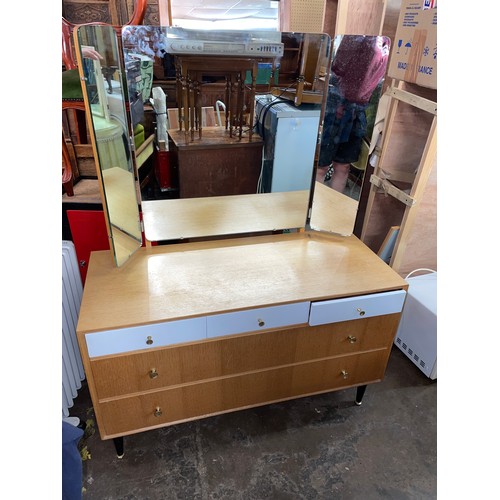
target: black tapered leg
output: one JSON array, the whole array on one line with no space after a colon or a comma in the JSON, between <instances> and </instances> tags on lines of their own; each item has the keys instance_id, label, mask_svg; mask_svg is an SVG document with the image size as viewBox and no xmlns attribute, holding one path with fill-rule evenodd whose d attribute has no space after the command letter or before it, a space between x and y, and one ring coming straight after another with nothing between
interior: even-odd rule
<instances>
[{"instance_id":1,"label":"black tapered leg","mask_svg":"<svg viewBox=\"0 0 500 500\"><path fill-rule=\"evenodd\" d=\"M359 406L360 405L362 404L362 400L366 390L367 386L368 385L358 386L356 393L355 404Z\"/></svg>"},{"instance_id":2,"label":"black tapered leg","mask_svg":"<svg viewBox=\"0 0 500 500\"><path fill-rule=\"evenodd\" d=\"M118 458L122 458L124 455L124 438L122 437L117 437L119 438L114 438L113 440Z\"/></svg>"}]
</instances>

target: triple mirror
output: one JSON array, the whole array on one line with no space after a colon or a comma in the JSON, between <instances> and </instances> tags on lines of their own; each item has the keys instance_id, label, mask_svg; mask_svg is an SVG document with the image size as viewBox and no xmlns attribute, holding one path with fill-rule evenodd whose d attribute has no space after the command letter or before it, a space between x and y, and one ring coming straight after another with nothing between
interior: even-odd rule
<instances>
[{"instance_id":1,"label":"triple mirror","mask_svg":"<svg viewBox=\"0 0 500 500\"><path fill-rule=\"evenodd\" d=\"M385 37L341 35L332 40L325 34L261 32L198 31L153 26L127 26L122 29L120 55L116 35L111 26L79 26L75 36L85 74L88 105L90 109L104 195L116 254L119 245L114 240L126 235L140 247L139 204L141 208L146 240L171 241L181 239L284 230L300 230L309 223L311 228L345 235L352 234L373 126L387 61L389 42ZM103 128L120 125L114 136L121 130L121 142L104 137ZM116 259L118 266L132 253L128 247ZM117 198L126 203L129 210L117 209ZM115 169L120 169L120 188L114 175ZM128 217L128 226L120 220ZM144 181L147 170L151 179Z\"/></svg>"}]
</instances>

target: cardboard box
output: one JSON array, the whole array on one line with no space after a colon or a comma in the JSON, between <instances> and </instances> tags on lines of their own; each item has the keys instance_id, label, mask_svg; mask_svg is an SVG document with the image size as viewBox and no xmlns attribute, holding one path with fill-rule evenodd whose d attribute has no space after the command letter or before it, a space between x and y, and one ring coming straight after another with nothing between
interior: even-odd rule
<instances>
[{"instance_id":1,"label":"cardboard box","mask_svg":"<svg viewBox=\"0 0 500 500\"><path fill-rule=\"evenodd\" d=\"M398 24L395 37L391 50L391 57L388 70L388 76L396 79L430 88L437 89L437 0L402 0Z\"/></svg>"}]
</instances>

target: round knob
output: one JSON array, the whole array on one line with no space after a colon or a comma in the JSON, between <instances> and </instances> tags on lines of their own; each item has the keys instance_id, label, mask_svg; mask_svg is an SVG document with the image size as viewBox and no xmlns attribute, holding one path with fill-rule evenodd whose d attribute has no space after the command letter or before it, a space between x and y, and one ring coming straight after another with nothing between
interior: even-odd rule
<instances>
[{"instance_id":1,"label":"round knob","mask_svg":"<svg viewBox=\"0 0 500 500\"><path fill-rule=\"evenodd\" d=\"M158 373L156 369L157 368L152 368L149 373L149 377L152 379L156 378L158 377Z\"/></svg>"},{"instance_id":2,"label":"round knob","mask_svg":"<svg viewBox=\"0 0 500 500\"><path fill-rule=\"evenodd\" d=\"M260 327L262 327L266 324L265 323L262 319L258 319L258 323Z\"/></svg>"},{"instance_id":3,"label":"round knob","mask_svg":"<svg viewBox=\"0 0 500 500\"><path fill-rule=\"evenodd\" d=\"M151 336L148 336L146 342L147 345L149 345L153 344L153 341Z\"/></svg>"},{"instance_id":4,"label":"round knob","mask_svg":"<svg viewBox=\"0 0 500 500\"><path fill-rule=\"evenodd\" d=\"M348 373L346 370L342 370L341 372L341 376L342 375L344 379L347 379L349 374Z\"/></svg>"},{"instance_id":5,"label":"round knob","mask_svg":"<svg viewBox=\"0 0 500 500\"><path fill-rule=\"evenodd\" d=\"M162 415L162 411L160 407L156 407L155 411L154 412L154 416L156 417L160 417Z\"/></svg>"},{"instance_id":6,"label":"round knob","mask_svg":"<svg viewBox=\"0 0 500 500\"><path fill-rule=\"evenodd\" d=\"M351 335L350 334L347 338L350 344L351 342L351 344L357 342L357 338L355 336Z\"/></svg>"},{"instance_id":7,"label":"round knob","mask_svg":"<svg viewBox=\"0 0 500 500\"><path fill-rule=\"evenodd\" d=\"M360 308L357 308L357 312L358 311L360 316L364 316L365 315L365 311Z\"/></svg>"}]
</instances>

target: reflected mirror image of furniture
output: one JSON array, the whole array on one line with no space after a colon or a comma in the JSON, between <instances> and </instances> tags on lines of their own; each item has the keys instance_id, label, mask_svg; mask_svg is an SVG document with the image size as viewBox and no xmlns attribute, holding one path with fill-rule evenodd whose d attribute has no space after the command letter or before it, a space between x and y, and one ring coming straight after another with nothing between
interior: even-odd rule
<instances>
[{"instance_id":1,"label":"reflected mirror image of furniture","mask_svg":"<svg viewBox=\"0 0 500 500\"><path fill-rule=\"evenodd\" d=\"M114 241L128 232L123 217L135 225L139 202L148 244L140 248L139 238L132 238L135 250L119 252L119 246L91 254L77 328L78 341L101 439L113 439L118 456L123 457L125 436L213 415L353 387L353 404L361 405L368 384L382 381L406 295L407 283L352 233L357 201L316 181L316 148L312 146L309 160L301 158L299 166L289 161L289 177L305 176L305 180L278 189L272 182L261 192L257 178L251 192L148 200L136 199L137 189L127 163L104 169L95 131L98 124L87 93L85 110L94 130L91 136L99 164L104 213ZM131 44L130 27L123 30L125 66L131 53L148 53L155 63L183 55L172 45L190 37L199 42L210 36L206 55L212 59L214 48L249 52L256 46L274 46L249 34L248 44L228 45L225 33L208 33L160 27L141 27L150 45ZM303 120L322 107L322 103L302 103L298 107L294 99L283 99L268 90L274 75L267 75L260 111L255 111L255 126L251 143L260 147L259 172L276 167L280 162L267 149L281 149L280 140L268 141L277 132L270 119L273 106L290 115L286 125L303 131ZM214 140L210 148L223 153L191 164L199 173L189 184L200 185L204 175L214 175L213 186L227 174L216 169L236 156L225 144L244 140L224 127L217 132L228 136L225 143ZM111 27L80 27L75 35L76 46L91 45L101 51L116 47ZM312 64L327 80L332 57L330 37L323 34L308 34L307 39L320 47ZM201 136L182 133L185 151L195 151L201 142L209 139L209 127L203 127ZM305 39L305 33L276 34L280 40ZM285 42L283 53L274 61L280 69L287 55ZM179 155L183 148L171 138L170 145ZM132 104L129 100L128 129L131 135ZM307 224L312 206L315 226ZM136 168L137 155L131 150L130 158ZM200 73L189 77L203 83ZM120 172L120 179L108 174ZM322 121L316 116L318 131ZM138 104L146 105L142 95ZM325 117L332 111L326 106Z\"/></svg>"},{"instance_id":2,"label":"reflected mirror image of furniture","mask_svg":"<svg viewBox=\"0 0 500 500\"><path fill-rule=\"evenodd\" d=\"M179 86L178 100L180 104L179 111L179 119L180 129L184 128L185 140L194 140L195 130L201 140L202 136L201 105L202 101L200 94L204 76L222 76L225 81L225 97L226 111L225 129L229 130L229 136L232 137L233 133L237 133L239 139L241 139L244 125L248 126L248 137L251 142L253 131L253 121L255 92L258 64L258 60L231 57L223 59L214 56L208 57L183 56L176 58ZM245 80L247 71L250 72L252 81L248 99L251 104L248 114L249 118L247 124L244 117L245 99Z\"/></svg>"},{"instance_id":3,"label":"reflected mirror image of furniture","mask_svg":"<svg viewBox=\"0 0 500 500\"><path fill-rule=\"evenodd\" d=\"M71 110L75 130L76 144L88 144L87 133L88 126L85 119L85 106L73 44L73 32L77 24L62 16L62 62L63 66L62 79L62 106L64 123L64 114ZM63 128L63 140L62 149L63 171L62 181L63 187L68 196L74 196L73 186L75 179L75 173L78 173L78 159L71 135L71 123L67 123ZM132 13L130 18L124 25L135 25L143 22L147 6L147 0L134 0ZM121 26L114 26L117 36L121 36ZM87 23L91 25L102 25L105 23ZM110 4L115 3L111 0Z\"/></svg>"}]
</instances>

